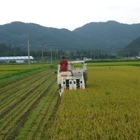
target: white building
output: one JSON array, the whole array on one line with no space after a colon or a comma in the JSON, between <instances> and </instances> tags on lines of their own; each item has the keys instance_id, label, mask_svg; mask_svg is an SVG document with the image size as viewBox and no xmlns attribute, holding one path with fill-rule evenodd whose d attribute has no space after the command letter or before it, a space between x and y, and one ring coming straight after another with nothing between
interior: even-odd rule
<instances>
[{"instance_id":1,"label":"white building","mask_svg":"<svg viewBox=\"0 0 140 140\"><path fill-rule=\"evenodd\" d=\"M0 57L0 62L10 62L23 63L28 61L28 56L9 56L7 57ZM30 60L34 60L35 59L31 56L30 55Z\"/></svg>"}]
</instances>

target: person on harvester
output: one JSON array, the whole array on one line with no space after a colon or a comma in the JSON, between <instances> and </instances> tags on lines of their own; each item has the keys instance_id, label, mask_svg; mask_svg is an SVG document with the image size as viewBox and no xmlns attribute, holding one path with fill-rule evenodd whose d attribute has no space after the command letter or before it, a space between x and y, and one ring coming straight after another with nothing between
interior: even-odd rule
<instances>
[{"instance_id":1,"label":"person on harvester","mask_svg":"<svg viewBox=\"0 0 140 140\"><path fill-rule=\"evenodd\" d=\"M68 69L68 63L64 56L63 56L61 61L60 62L60 71L67 71Z\"/></svg>"}]
</instances>

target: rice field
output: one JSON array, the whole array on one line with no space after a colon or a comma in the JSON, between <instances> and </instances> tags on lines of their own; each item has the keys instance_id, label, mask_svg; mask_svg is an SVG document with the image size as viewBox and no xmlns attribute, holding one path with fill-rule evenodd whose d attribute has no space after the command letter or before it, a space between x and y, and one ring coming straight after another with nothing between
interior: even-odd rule
<instances>
[{"instance_id":1,"label":"rice field","mask_svg":"<svg viewBox=\"0 0 140 140\"><path fill-rule=\"evenodd\" d=\"M30 68L32 69L35 68L42 67L42 65L40 64L31 64L30 67L26 64L0 64L0 77L2 75L14 73L19 71L26 70ZM44 66L49 66L47 64Z\"/></svg>"},{"instance_id":2,"label":"rice field","mask_svg":"<svg viewBox=\"0 0 140 140\"><path fill-rule=\"evenodd\" d=\"M58 139L62 139L66 140L73 139L78 139L82 140L89 139L97 139L110 140L108 139L122 140L126 139L129 140L131 139L136 140L140 140L140 67L136 66L96 66L92 66L95 64L89 64L91 65L88 69L88 86L86 90L67 91L63 94L62 98L61 103L58 110L52 131L52 140Z\"/></svg>"},{"instance_id":3,"label":"rice field","mask_svg":"<svg viewBox=\"0 0 140 140\"><path fill-rule=\"evenodd\" d=\"M87 72L88 76L87 87L85 90L79 89L70 91L66 90L60 99L57 89L56 76L54 73L56 66L52 67L36 65L29 69L24 66L10 66L0 65L0 71L9 71L0 76L0 140L66 140L132 140L140 140L140 62L136 62L114 62L92 63L88 63L88 68Z\"/></svg>"},{"instance_id":4,"label":"rice field","mask_svg":"<svg viewBox=\"0 0 140 140\"><path fill-rule=\"evenodd\" d=\"M4 84L5 85L0 88L0 140L29 140L48 139L49 135L48 134L54 115L58 107L59 98L60 98L58 94L57 93L56 81L56 77L54 74L54 69L49 68L45 67L47 68L36 70L25 71L21 74L17 73L17 75L13 75L4 79L0 79L0 83L3 82ZM8 82L9 78L11 81L11 77L12 77L12 81ZM21 78L16 78L19 76Z\"/></svg>"}]
</instances>

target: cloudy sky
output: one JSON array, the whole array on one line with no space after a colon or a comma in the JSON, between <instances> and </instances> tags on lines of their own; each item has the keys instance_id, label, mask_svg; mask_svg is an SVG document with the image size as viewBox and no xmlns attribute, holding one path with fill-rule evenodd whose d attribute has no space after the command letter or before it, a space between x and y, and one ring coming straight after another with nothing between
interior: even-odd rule
<instances>
[{"instance_id":1,"label":"cloudy sky","mask_svg":"<svg viewBox=\"0 0 140 140\"><path fill-rule=\"evenodd\" d=\"M70 30L72 30L78 27L80 27L87 23L92 22L104 22L109 20L113 20L117 21L121 23L133 24L134 23L140 23L140 0L0 0L0 25L1 25L15 21L19 21L27 23L36 23L47 27L62 28L66 28Z\"/></svg>"}]
</instances>

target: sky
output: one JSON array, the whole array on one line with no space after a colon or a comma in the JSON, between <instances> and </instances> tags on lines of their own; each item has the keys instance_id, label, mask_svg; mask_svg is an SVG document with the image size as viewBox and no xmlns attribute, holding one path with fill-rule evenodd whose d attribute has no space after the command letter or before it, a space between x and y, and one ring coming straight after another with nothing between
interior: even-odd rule
<instances>
[{"instance_id":1,"label":"sky","mask_svg":"<svg viewBox=\"0 0 140 140\"><path fill-rule=\"evenodd\" d=\"M15 21L19 21L27 23L35 23L44 26L48 27L61 28L65 28L69 30L73 30L86 24L92 22L105 22L111 20L113 20L122 23L131 24L140 23L140 0L0 0L0 25L10 23Z\"/></svg>"}]
</instances>

